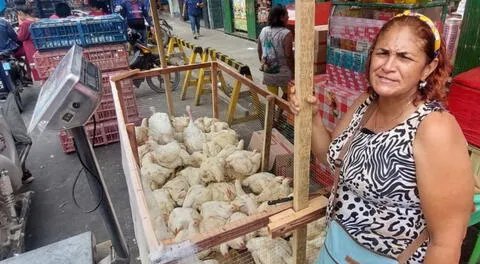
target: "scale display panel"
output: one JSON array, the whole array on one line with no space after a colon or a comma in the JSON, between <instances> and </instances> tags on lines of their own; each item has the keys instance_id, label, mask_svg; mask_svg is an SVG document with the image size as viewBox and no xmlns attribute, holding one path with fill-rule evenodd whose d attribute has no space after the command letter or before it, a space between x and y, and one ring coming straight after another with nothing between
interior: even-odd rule
<instances>
[{"instance_id":1,"label":"scale display panel","mask_svg":"<svg viewBox=\"0 0 480 264\"><path fill-rule=\"evenodd\" d=\"M72 128L82 126L88 121L100 103L102 92L102 79L100 70L93 64L83 58L83 51L81 47L74 45L63 58L43 86L39 95L28 130L31 135L38 135L46 129L51 130L63 130Z\"/></svg>"}]
</instances>

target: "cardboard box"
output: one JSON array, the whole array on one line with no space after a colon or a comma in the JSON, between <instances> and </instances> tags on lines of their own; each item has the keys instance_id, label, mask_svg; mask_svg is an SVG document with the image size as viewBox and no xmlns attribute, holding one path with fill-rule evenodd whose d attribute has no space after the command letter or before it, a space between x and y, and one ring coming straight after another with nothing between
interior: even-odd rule
<instances>
[{"instance_id":1,"label":"cardboard box","mask_svg":"<svg viewBox=\"0 0 480 264\"><path fill-rule=\"evenodd\" d=\"M317 65L324 64L326 63L327 55L327 45L328 29L328 25L322 25L320 26L315 26L314 28L315 32L314 49L314 64Z\"/></svg>"},{"instance_id":2,"label":"cardboard box","mask_svg":"<svg viewBox=\"0 0 480 264\"><path fill-rule=\"evenodd\" d=\"M331 132L343 117L355 100L359 97L362 92L358 91L351 90L347 90L343 88L332 85L331 82L321 82L315 86L315 93L320 103L319 112L322 118L324 124L326 128Z\"/></svg>"},{"instance_id":3,"label":"cardboard box","mask_svg":"<svg viewBox=\"0 0 480 264\"><path fill-rule=\"evenodd\" d=\"M278 176L293 177L294 157L294 153L293 155L294 148L293 144L288 141L278 130L272 128L272 136L270 152L269 159L269 165L268 170ZM253 132L248 148L250 150L256 150L261 152L263 148L264 136L264 130Z\"/></svg>"}]
</instances>

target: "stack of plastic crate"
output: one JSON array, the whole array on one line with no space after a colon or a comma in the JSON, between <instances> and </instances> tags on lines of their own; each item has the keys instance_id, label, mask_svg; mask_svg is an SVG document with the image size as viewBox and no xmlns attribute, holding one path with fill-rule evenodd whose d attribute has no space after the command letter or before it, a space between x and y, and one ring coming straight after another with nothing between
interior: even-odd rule
<instances>
[{"instance_id":1,"label":"stack of plastic crate","mask_svg":"<svg viewBox=\"0 0 480 264\"><path fill-rule=\"evenodd\" d=\"M128 71L128 52L126 43L112 41L113 38L103 38L91 37L99 34L97 32L106 32L110 26L104 26L98 23L98 19L81 22L86 27L79 33L71 27L69 31L56 28L49 24L45 25L38 25L32 28L37 29L37 43L39 47L44 47L34 54L34 59L35 67L39 74L40 78L45 79L49 77L68 50L71 45L78 42L84 47L83 52L85 58L97 66L102 71L103 87L103 93L101 102L92 118L86 126L87 132L91 138L93 146L100 146L119 141L118 124L116 118L116 114L110 82L110 77L124 72ZM126 121L133 123L137 123L140 121L137 108L135 93L135 88L131 80L123 80L121 86L124 103L127 109L127 114ZM59 135L62 148L65 153L75 152L72 138L67 131L61 131ZM49 33L58 32L57 37L53 34L39 33L41 27L48 28ZM63 20L59 27L68 28L69 22ZM105 22L109 23L113 21L106 16ZM56 39L56 42L47 45L51 39ZM75 36L83 35L83 37L78 37L79 41L75 41ZM70 23L74 24L77 22L72 20ZM118 35L115 39L122 39Z\"/></svg>"}]
</instances>

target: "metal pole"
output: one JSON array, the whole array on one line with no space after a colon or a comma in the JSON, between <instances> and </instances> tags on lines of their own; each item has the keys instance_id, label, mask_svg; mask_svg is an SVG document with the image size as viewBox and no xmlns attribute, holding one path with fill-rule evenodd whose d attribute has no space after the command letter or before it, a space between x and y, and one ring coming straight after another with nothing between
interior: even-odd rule
<instances>
[{"instance_id":1,"label":"metal pole","mask_svg":"<svg viewBox=\"0 0 480 264\"><path fill-rule=\"evenodd\" d=\"M109 233L112 244L119 262L124 259L127 264L129 259L129 254L123 233L118 222L105 182L98 165L93 150L93 148L89 141L84 126L70 129L70 131L76 144L76 150L77 154L84 164L86 171L86 175L92 194L95 199L102 199L98 208L97 209L101 216L108 233ZM98 197L100 192L101 190L102 196Z\"/></svg>"}]
</instances>

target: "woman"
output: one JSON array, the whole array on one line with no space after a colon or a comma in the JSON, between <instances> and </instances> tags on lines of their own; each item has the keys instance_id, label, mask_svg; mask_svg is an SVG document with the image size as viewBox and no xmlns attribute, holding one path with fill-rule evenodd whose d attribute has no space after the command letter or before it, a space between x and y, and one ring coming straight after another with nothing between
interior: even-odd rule
<instances>
[{"instance_id":1,"label":"woman","mask_svg":"<svg viewBox=\"0 0 480 264\"><path fill-rule=\"evenodd\" d=\"M90 16L103 16L108 14L105 12L107 9L105 3L102 1L98 1L96 0L91 2L91 11L87 14Z\"/></svg>"},{"instance_id":2,"label":"woman","mask_svg":"<svg viewBox=\"0 0 480 264\"><path fill-rule=\"evenodd\" d=\"M267 89L276 95L278 95L279 88L282 88L283 96L286 99L287 88L289 81L293 79L294 73L293 37L292 33L285 27L288 21L288 13L285 7L280 5L276 5L271 8L268 18L267 26L263 28L259 36L257 49L259 59L262 64L261 69L263 72L263 84L267 85Z\"/></svg>"},{"instance_id":3,"label":"woman","mask_svg":"<svg viewBox=\"0 0 480 264\"><path fill-rule=\"evenodd\" d=\"M194 38L194 39L198 39L199 36L200 38L200 20L202 16L202 14L203 0L186 0L184 4L185 5L184 10L184 12L187 12Z\"/></svg>"},{"instance_id":4,"label":"woman","mask_svg":"<svg viewBox=\"0 0 480 264\"><path fill-rule=\"evenodd\" d=\"M386 23L379 33L371 48L366 67L370 86L369 93L360 96L331 135L325 128L319 115L315 116L313 122L312 151L335 171L335 163L339 165L339 179L336 195L331 195L328 210L331 219L341 224L356 242L373 252L396 258L426 229L428 233L428 242L419 238L421 246L413 248L413 255L407 257L409 263L459 263L460 251L472 207L473 188L474 184L465 139L454 117L447 112L442 105L446 98L446 82L450 69L444 46L434 25L425 17L407 12ZM300 103L292 93L291 109L297 114ZM343 162L337 162L341 150L347 144ZM320 258L326 257L328 248L321 251ZM313 97L308 102L317 103ZM347 256L354 261L356 256ZM351 144L345 143L352 137ZM366 122L360 127L359 122ZM344 241L334 241L340 244Z\"/></svg>"},{"instance_id":5,"label":"woman","mask_svg":"<svg viewBox=\"0 0 480 264\"><path fill-rule=\"evenodd\" d=\"M35 69L30 69L30 64L33 63L33 56L37 49L34 46L29 29L32 23L33 23L39 19L32 16L33 10L29 6L25 5L20 5L16 7L19 24L19 28L17 33L18 37L18 40L22 42L22 46L21 51L16 53L15 56L25 56L27 68L31 73L32 78L36 81L40 80L38 73Z\"/></svg>"},{"instance_id":6,"label":"woman","mask_svg":"<svg viewBox=\"0 0 480 264\"><path fill-rule=\"evenodd\" d=\"M55 19L66 18L72 16L71 10L70 6L66 3L60 2L55 5L55 13L50 16L49 19Z\"/></svg>"}]
</instances>

